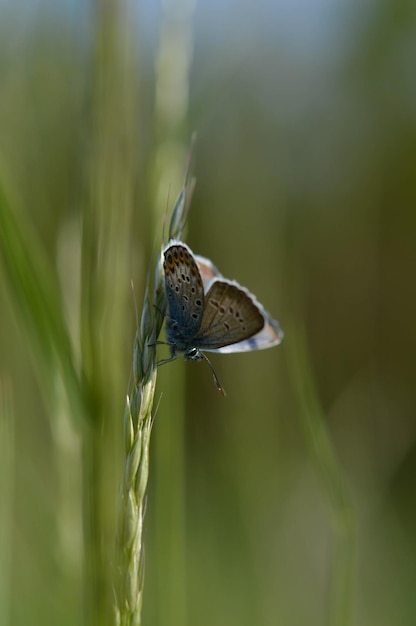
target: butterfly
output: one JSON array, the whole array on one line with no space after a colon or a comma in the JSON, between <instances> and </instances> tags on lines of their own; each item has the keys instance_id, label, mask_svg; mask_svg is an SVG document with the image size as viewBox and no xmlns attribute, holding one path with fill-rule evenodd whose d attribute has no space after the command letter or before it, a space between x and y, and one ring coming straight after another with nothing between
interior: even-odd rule
<instances>
[{"instance_id":1,"label":"butterfly","mask_svg":"<svg viewBox=\"0 0 416 626\"><path fill-rule=\"evenodd\" d=\"M166 327L167 342L170 347L171 357L163 362L175 360L180 352L185 359L196 361L204 359L209 364L217 389L225 395L216 375L211 363L204 352L228 353L249 351L268 348L280 344L284 335L278 323L269 314L250 292L235 281L224 278L210 260L194 254L185 243L172 239L163 250L163 265L167 306Z\"/></svg>"}]
</instances>

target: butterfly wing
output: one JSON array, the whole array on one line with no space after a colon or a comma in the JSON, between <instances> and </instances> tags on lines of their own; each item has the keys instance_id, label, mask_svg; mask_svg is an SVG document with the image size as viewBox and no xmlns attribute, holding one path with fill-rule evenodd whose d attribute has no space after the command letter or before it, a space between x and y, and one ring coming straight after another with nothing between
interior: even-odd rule
<instances>
[{"instance_id":1,"label":"butterfly wing","mask_svg":"<svg viewBox=\"0 0 416 626\"><path fill-rule=\"evenodd\" d=\"M278 323L247 290L234 281L230 281L224 278L214 264L208 259L199 255L194 255L185 243L172 239L164 251L165 286L169 308L167 327L168 339L179 350L197 346L202 350L223 353L236 353L269 348L281 343L284 335ZM236 315L232 302L237 303L244 313L243 322ZM208 293L212 301L208 306L207 302ZM207 291L204 305L204 290Z\"/></svg>"},{"instance_id":2,"label":"butterfly wing","mask_svg":"<svg viewBox=\"0 0 416 626\"><path fill-rule=\"evenodd\" d=\"M222 275L214 264L210 260L205 257L198 255L194 255L195 260L198 266L199 271L204 285L205 290L211 281L214 277L222 278Z\"/></svg>"},{"instance_id":3,"label":"butterfly wing","mask_svg":"<svg viewBox=\"0 0 416 626\"><path fill-rule=\"evenodd\" d=\"M215 351L223 354L232 353L244 352L256 350L266 349L280 344L283 339L284 334L276 320L272 319L268 313L263 309L262 311L265 317L264 327L257 333L249 338L230 345L224 346L217 349Z\"/></svg>"},{"instance_id":4,"label":"butterfly wing","mask_svg":"<svg viewBox=\"0 0 416 626\"><path fill-rule=\"evenodd\" d=\"M164 252L164 261L163 265L165 277L165 289L169 311L167 323L167 332L169 341L177 345L178 349L182 350L191 345L200 328L204 304L204 292L203 283L196 263L190 250L186 245L176 242L167 246Z\"/></svg>"},{"instance_id":5,"label":"butterfly wing","mask_svg":"<svg viewBox=\"0 0 416 626\"><path fill-rule=\"evenodd\" d=\"M211 282L205 297L205 303L200 328L194 344L202 350L213 351L225 346L238 343L248 339L262 330L266 320L249 292L233 281L229 281L225 279L215 279Z\"/></svg>"},{"instance_id":6,"label":"butterfly wing","mask_svg":"<svg viewBox=\"0 0 416 626\"><path fill-rule=\"evenodd\" d=\"M243 352L255 350L266 349L280 344L284 336L284 334L277 321L273 319L270 315L255 298L252 294L249 294L252 299L258 307L264 317L264 325L262 329L254 335L247 339L215 349L216 352L223 353L230 353ZM204 285L205 290L214 277L222 277L222 275L214 264L208 259L199 255L195 255L195 259L197 263ZM247 290L241 287L243 291Z\"/></svg>"}]
</instances>

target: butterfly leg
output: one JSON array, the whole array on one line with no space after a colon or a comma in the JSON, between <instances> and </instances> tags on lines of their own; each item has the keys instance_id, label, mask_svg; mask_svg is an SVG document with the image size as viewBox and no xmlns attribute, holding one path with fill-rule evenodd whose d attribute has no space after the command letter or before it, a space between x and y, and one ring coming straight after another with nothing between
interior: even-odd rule
<instances>
[{"instance_id":1,"label":"butterfly leg","mask_svg":"<svg viewBox=\"0 0 416 626\"><path fill-rule=\"evenodd\" d=\"M171 357L157 361L156 365L159 367L159 366L173 361L177 359L177 355L175 354L171 356Z\"/></svg>"}]
</instances>

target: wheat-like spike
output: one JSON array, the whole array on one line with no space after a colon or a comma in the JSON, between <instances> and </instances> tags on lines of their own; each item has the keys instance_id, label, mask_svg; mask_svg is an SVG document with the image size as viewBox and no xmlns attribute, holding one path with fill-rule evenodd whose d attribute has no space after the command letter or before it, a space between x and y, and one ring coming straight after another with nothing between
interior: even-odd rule
<instances>
[{"instance_id":1,"label":"wheat-like spike","mask_svg":"<svg viewBox=\"0 0 416 626\"><path fill-rule=\"evenodd\" d=\"M115 622L120 626L139 626L141 622L141 611L143 595L144 557L143 524L145 512L146 494L149 472L149 451L154 412L153 408L157 376L156 341L162 327L164 318L165 301L160 258L160 254L157 258L152 291L150 282L151 272L149 274L141 318L136 334L133 356L133 375L132 388L127 397L124 419L125 464L120 492L117 557L117 566L115 590ZM169 230L169 238L180 238L185 222L195 181L189 178L190 159L189 159L183 188L173 209Z\"/></svg>"}]
</instances>

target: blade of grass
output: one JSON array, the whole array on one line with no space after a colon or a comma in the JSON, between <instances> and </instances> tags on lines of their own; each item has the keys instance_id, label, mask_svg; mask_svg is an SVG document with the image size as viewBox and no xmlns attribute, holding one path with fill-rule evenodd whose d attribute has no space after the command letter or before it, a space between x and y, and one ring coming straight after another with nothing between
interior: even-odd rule
<instances>
[{"instance_id":1,"label":"blade of grass","mask_svg":"<svg viewBox=\"0 0 416 626\"><path fill-rule=\"evenodd\" d=\"M354 567L355 529L355 516L336 451L327 428L324 415L313 378L312 369L308 355L304 328L299 325L292 324L287 330L287 335L290 340L289 365L296 398L299 404L299 416L310 455L329 504L332 521L333 543L330 589L330 602L328 623L332 626L347 626L352 623L352 610Z\"/></svg>"},{"instance_id":2,"label":"blade of grass","mask_svg":"<svg viewBox=\"0 0 416 626\"><path fill-rule=\"evenodd\" d=\"M185 626L187 619L187 603L185 525L185 453L184 448L185 416L185 380L183 362L164 372L165 396L167 413L164 418L163 428L159 428L155 440L155 553L155 613L150 617L155 623ZM170 0L162 5L155 73L155 96L154 117L156 146L151 178L155 181L153 200L156 219L163 213L167 189L181 180L183 157L186 151L183 135L189 113L190 73L192 60L194 3ZM170 235L176 227L176 235L180 238L186 217L186 203L191 198L192 186L188 182L189 162L185 182L186 197L185 210L181 216L173 214ZM193 155L191 145L189 161Z\"/></svg>"},{"instance_id":3,"label":"blade of grass","mask_svg":"<svg viewBox=\"0 0 416 626\"><path fill-rule=\"evenodd\" d=\"M126 389L125 355L124 351L128 305L131 301L130 286L131 235L137 171L138 102L137 93L138 77L135 22L132 6L127 1L99 0L95 6L93 55L91 65L87 187L82 219L81 304L81 348L83 368L83 383L92 419L84 440L83 462L85 557L85 614L86 623L102 626L113 622L112 581L112 562L116 519L117 487L122 443L119 414L119 401Z\"/></svg>"},{"instance_id":4,"label":"blade of grass","mask_svg":"<svg viewBox=\"0 0 416 626\"><path fill-rule=\"evenodd\" d=\"M49 261L33 229L17 208L17 203L12 203L0 178L0 249L3 260L4 273L8 283L9 291L16 310L23 321L29 338L28 345L35 347L38 365L43 366L42 385L48 387L51 383L50 371L59 371L70 402L75 423L79 426L83 424L86 416L83 410L82 391L74 363L73 352L63 312L59 289L56 278Z\"/></svg>"},{"instance_id":5,"label":"blade of grass","mask_svg":"<svg viewBox=\"0 0 416 626\"><path fill-rule=\"evenodd\" d=\"M11 610L10 603L11 593L12 553L13 537L14 483L14 415L11 382L0 378L0 492L2 501L0 511L0 624L7 624L11 623Z\"/></svg>"}]
</instances>

